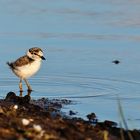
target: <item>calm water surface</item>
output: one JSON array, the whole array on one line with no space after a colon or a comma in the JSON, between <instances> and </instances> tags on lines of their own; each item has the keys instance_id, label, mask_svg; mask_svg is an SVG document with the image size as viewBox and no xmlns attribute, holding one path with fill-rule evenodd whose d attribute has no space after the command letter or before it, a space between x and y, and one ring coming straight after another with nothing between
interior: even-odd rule
<instances>
[{"instance_id":1,"label":"calm water surface","mask_svg":"<svg viewBox=\"0 0 140 140\"><path fill-rule=\"evenodd\" d=\"M84 118L89 113L94 111L97 115L99 120L103 120L108 119L119 122L119 117L117 99L119 96L129 128L140 128L140 47L140 0L120 0L116 1L110 0L70 0L68 1L62 0L0 0L0 57L1 55L0 64L1 64L0 71L0 95L2 99L8 91L15 91L18 95L18 85L19 79L15 77L6 65L6 62L10 60L14 60L25 53L28 48L38 46L42 48L48 61L44 61L41 69L36 76L29 79L33 89L32 98L39 98L43 97L56 98L65 98L73 100L78 104L74 105L70 105L63 109L66 111L73 110L78 111L78 115ZM120 65L116 65L111 62L116 59L121 61ZM24 90L26 87L24 84Z\"/></svg>"}]
</instances>

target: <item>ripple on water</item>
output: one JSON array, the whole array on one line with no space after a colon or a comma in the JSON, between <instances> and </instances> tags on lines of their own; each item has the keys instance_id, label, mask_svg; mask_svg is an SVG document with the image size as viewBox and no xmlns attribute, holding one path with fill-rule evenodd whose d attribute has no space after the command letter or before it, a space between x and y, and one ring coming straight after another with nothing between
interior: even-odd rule
<instances>
[{"instance_id":1,"label":"ripple on water","mask_svg":"<svg viewBox=\"0 0 140 140\"><path fill-rule=\"evenodd\" d=\"M32 93L32 97L38 98L45 97L74 98L90 98L94 97L103 96L108 99L115 99L116 101L116 95L119 95L121 98L129 100L134 99L140 99L138 90L140 85L140 82L122 80L118 79L110 79L99 77L82 77L70 75L71 76L59 75L53 75L55 76L50 76L44 77L46 76L38 77L34 77L29 80L29 81L32 86L34 90ZM19 80L15 77L11 77L7 78L1 78L0 81L1 92L1 96L5 96L5 92L13 91L18 92L18 84ZM25 85L24 83L23 88L26 89Z\"/></svg>"}]
</instances>

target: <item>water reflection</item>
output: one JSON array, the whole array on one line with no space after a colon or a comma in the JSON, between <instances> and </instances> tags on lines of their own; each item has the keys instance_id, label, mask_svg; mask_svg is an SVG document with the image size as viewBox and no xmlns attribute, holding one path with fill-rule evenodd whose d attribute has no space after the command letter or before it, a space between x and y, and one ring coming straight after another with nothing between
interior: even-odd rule
<instances>
[{"instance_id":1,"label":"water reflection","mask_svg":"<svg viewBox=\"0 0 140 140\"><path fill-rule=\"evenodd\" d=\"M66 75L53 75L55 76L50 76L44 77L46 76L40 77L34 77L30 79L30 84L31 82L34 90L32 91L27 91L27 95L32 95L33 98L49 97L60 98L88 98L103 97L111 100L115 100L116 99L116 95L120 95L121 99L127 100L134 99L139 99L139 90L140 82L128 80L115 79L99 77L91 77L85 76L87 77L82 76ZM15 92L19 92L18 91L17 81L19 80L13 77L8 77L10 78L2 78L0 81L1 92L5 92L6 93L10 90L15 90ZM24 92L20 92L20 96L24 96L22 95L26 93L24 90ZM132 94L131 94L134 90L136 92ZM26 84L22 85L25 86L25 85Z\"/></svg>"},{"instance_id":2,"label":"water reflection","mask_svg":"<svg viewBox=\"0 0 140 140\"><path fill-rule=\"evenodd\" d=\"M31 96L31 92L33 92L31 90L27 90L27 94L25 95ZM19 97L23 97L23 91L20 91Z\"/></svg>"}]
</instances>

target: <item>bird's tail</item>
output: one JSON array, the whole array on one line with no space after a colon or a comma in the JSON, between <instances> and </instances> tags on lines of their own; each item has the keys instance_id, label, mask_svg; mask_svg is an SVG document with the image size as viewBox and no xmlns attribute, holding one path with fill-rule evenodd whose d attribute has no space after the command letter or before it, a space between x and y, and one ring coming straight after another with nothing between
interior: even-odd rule
<instances>
[{"instance_id":1,"label":"bird's tail","mask_svg":"<svg viewBox=\"0 0 140 140\"><path fill-rule=\"evenodd\" d=\"M10 62L5 63L9 66L11 65Z\"/></svg>"},{"instance_id":2,"label":"bird's tail","mask_svg":"<svg viewBox=\"0 0 140 140\"><path fill-rule=\"evenodd\" d=\"M6 64L12 69L14 69L13 63L7 62Z\"/></svg>"}]
</instances>

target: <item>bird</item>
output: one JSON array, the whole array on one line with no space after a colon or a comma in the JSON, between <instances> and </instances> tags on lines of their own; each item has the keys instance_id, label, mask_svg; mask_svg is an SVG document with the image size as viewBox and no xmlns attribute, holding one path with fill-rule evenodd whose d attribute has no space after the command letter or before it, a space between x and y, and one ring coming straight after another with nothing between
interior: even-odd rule
<instances>
[{"instance_id":1,"label":"bird","mask_svg":"<svg viewBox=\"0 0 140 140\"><path fill-rule=\"evenodd\" d=\"M24 80L26 85L28 89L28 91L32 91L32 89L28 81L26 80L30 77L37 73L37 72L40 68L42 61L42 60L46 60L44 56L43 57L43 52L41 48L37 47L32 47L34 48L30 48L25 55L19 58L13 62L7 62L8 65L15 75L20 78L19 85L20 92L23 92L22 83L23 79Z\"/></svg>"}]
</instances>

